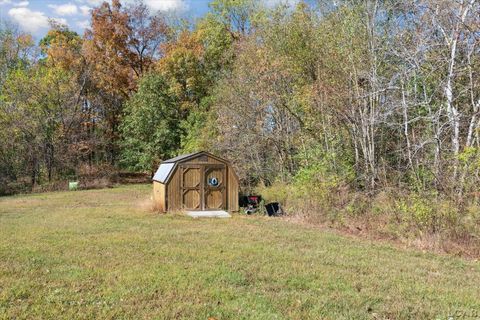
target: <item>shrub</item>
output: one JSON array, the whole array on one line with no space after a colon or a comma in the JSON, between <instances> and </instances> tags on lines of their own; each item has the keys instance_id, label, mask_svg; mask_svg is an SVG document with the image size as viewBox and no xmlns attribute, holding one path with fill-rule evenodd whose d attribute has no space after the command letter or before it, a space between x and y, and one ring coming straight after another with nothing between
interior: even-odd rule
<instances>
[{"instance_id":1,"label":"shrub","mask_svg":"<svg viewBox=\"0 0 480 320\"><path fill-rule=\"evenodd\" d=\"M316 175L309 171L303 171L303 177L296 176L293 182L289 184L277 182L268 187L263 186L257 190L267 202L278 201L284 205L288 214L315 224L325 224L354 232L360 232L376 238L396 239L426 249L432 249L465 254L467 251L471 255L480 254L480 207L474 200L462 206L450 199L440 197L434 193L422 193L395 189L385 190L372 196L361 192L351 192L340 180L330 179L322 179L320 175Z\"/></svg>"},{"instance_id":2,"label":"shrub","mask_svg":"<svg viewBox=\"0 0 480 320\"><path fill-rule=\"evenodd\" d=\"M273 202L279 202L286 206L289 200L289 194L292 189L293 188L289 185L278 181L267 187L262 184L255 188L255 192L261 195L263 199L264 199L266 203Z\"/></svg>"}]
</instances>

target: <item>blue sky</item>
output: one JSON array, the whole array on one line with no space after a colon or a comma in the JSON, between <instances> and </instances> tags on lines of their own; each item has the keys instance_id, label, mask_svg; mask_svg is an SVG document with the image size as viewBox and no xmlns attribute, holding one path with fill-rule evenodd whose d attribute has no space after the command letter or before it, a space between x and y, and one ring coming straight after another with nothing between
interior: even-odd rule
<instances>
[{"instance_id":1,"label":"blue sky","mask_svg":"<svg viewBox=\"0 0 480 320\"><path fill-rule=\"evenodd\" d=\"M66 24L72 29L82 34L84 29L89 23L89 10L94 7L100 4L103 0L0 0L0 19L12 21L18 25L24 30L32 34L38 39L45 35L48 30L48 19L54 19L62 23ZM165 12L176 12L183 15L187 15L197 17L204 15L208 10L208 6L209 0L143 0L154 11L158 10ZM133 0L125 0L121 2L128 2Z\"/></svg>"},{"instance_id":2,"label":"blue sky","mask_svg":"<svg viewBox=\"0 0 480 320\"><path fill-rule=\"evenodd\" d=\"M54 19L69 26L69 28L83 35L83 30L89 25L89 10L94 7L100 4L103 0L0 0L0 19L12 21L18 25L25 31L30 33L39 39L45 35L49 28L48 19ZM153 11L172 12L193 17L199 17L205 14L209 10L208 6L209 0L143 0ZM273 5L283 2L294 4L300 0L258 0L264 2L268 5ZM130 2L135 0L123 0L122 2Z\"/></svg>"}]
</instances>

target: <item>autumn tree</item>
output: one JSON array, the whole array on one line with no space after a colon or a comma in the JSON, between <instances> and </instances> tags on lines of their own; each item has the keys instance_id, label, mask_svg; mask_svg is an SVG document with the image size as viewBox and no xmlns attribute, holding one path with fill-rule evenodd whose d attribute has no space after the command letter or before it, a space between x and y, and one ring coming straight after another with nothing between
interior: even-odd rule
<instances>
[{"instance_id":1,"label":"autumn tree","mask_svg":"<svg viewBox=\"0 0 480 320\"><path fill-rule=\"evenodd\" d=\"M30 34L22 32L14 25L0 20L0 87L6 78L9 72L14 69L20 67L24 67L30 63L29 58L35 55L35 48L33 38Z\"/></svg>"},{"instance_id":2,"label":"autumn tree","mask_svg":"<svg viewBox=\"0 0 480 320\"><path fill-rule=\"evenodd\" d=\"M91 27L86 30L84 48L87 59L94 63L94 70L99 86L104 90L113 94L119 94L127 98L135 87L138 79L149 70L155 60L162 56L162 43L166 40L168 28L162 16L151 13L147 6L140 1L126 7L122 6L119 0L113 0L111 4L104 2L99 7L92 10L92 16Z\"/></svg>"},{"instance_id":3,"label":"autumn tree","mask_svg":"<svg viewBox=\"0 0 480 320\"><path fill-rule=\"evenodd\" d=\"M121 156L122 165L135 170L151 170L160 160L181 152L205 149L223 152L234 161L245 184L298 183L338 186L372 195L385 188L442 194L458 199L475 191L480 178L479 58L479 2L470 0L339 1L297 2L284 1L272 6L249 0L212 0L208 14L191 24L169 25L162 15L152 12L141 2L123 4L115 0L93 8L91 24L83 37L60 25L54 25L36 48L30 36L8 26L0 27L0 94L2 139L13 138L0 147L0 172L13 178L17 172L29 172L33 180L45 180L68 170L62 167L77 168L86 162L90 165L108 163L114 167Z\"/></svg>"},{"instance_id":4,"label":"autumn tree","mask_svg":"<svg viewBox=\"0 0 480 320\"><path fill-rule=\"evenodd\" d=\"M252 30L258 9L256 3L249 0L241 1L219 0L210 2L211 12L197 22L194 26L180 29L170 40L165 47L165 55L158 63L157 70L165 76L178 98L181 105L182 151L187 152L202 149L210 148L208 141L217 134L215 127L215 114L211 112L213 100L213 90L220 79L230 73L233 64L240 44Z\"/></svg>"},{"instance_id":5,"label":"autumn tree","mask_svg":"<svg viewBox=\"0 0 480 320\"><path fill-rule=\"evenodd\" d=\"M205 49L197 32L191 32L185 29L175 40L170 42L165 45L165 57L158 62L157 69L168 81L172 92L180 99L182 113L186 116L188 112L195 109L199 104L202 98L206 96L213 81L209 81L204 63L204 57Z\"/></svg>"},{"instance_id":6,"label":"autumn tree","mask_svg":"<svg viewBox=\"0 0 480 320\"><path fill-rule=\"evenodd\" d=\"M98 7L92 10L92 16L91 27L85 31L84 54L92 70L92 78L98 90L96 103L102 108L102 116L105 122L104 128L107 139L106 146L108 159L111 164L115 164L117 159L119 134L118 130L121 119L122 109L125 102L135 90L139 79L151 68L155 60L162 56L163 52L162 43L166 40L168 29L163 17L157 14L151 14L147 6L141 2L136 2L129 6L122 6L119 0L113 0L111 4L104 2Z\"/></svg>"},{"instance_id":7,"label":"autumn tree","mask_svg":"<svg viewBox=\"0 0 480 320\"><path fill-rule=\"evenodd\" d=\"M18 175L23 171L29 174L32 186L36 185L43 178L48 181L53 180L55 172L61 174L73 169L76 164L74 160L68 156L73 131L79 128L80 120L78 111L80 107L79 92L75 78L72 74L59 68L49 68L40 65L26 70L18 70L10 74L3 87L3 98L0 106L2 115L0 122L1 128L7 128L5 132L9 137L6 146L14 149L20 157Z\"/></svg>"},{"instance_id":8,"label":"autumn tree","mask_svg":"<svg viewBox=\"0 0 480 320\"><path fill-rule=\"evenodd\" d=\"M5 90L5 84L11 76L19 70L26 70L32 63L36 63L30 59L37 56L32 36L19 30L16 26L0 19L0 139L2 142L0 145L0 194L3 192L8 192L7 187L10 182L14 182L20 177L24 163L23 159L28 150L20 147L16 144L12 131L9 113L7 110L12 110L13 106L7 107L7 96Z\"/></svg>"}]
</instances>

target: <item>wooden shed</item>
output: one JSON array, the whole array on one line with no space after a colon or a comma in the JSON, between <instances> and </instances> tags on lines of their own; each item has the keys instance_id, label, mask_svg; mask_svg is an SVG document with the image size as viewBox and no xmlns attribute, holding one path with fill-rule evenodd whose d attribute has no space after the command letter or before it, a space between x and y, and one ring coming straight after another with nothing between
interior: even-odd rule
<instances>
[{"instance_id":1,"label":"wooden shed","mask_svg":"<svg viewBox=\"0 0 480 320\"><path fill-rule=\"evenodd\" d=\"M157 208L163 212L175 210L203 211L218 210L226 210L232 212L239 211L238 195L239 193L239 180L230 163L226 160L204 151L179 156L162 162L155 174L153 178L154 200Z\"/></svg>"}]
</instances>

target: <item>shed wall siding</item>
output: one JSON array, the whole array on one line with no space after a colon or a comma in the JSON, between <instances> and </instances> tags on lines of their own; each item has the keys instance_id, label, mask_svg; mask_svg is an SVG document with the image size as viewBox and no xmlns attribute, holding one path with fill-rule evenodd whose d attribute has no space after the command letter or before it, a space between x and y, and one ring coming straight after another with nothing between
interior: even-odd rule
<instances>
[{"instance_id":1,"label":"shed wall siding","mask_svg":"<svg viewBox=\"0 0 480 320\"><path fill-rule=\"evenodd\" d=\"M153 184L154 193L153 196L155 207L159 211L163 212L167 211L165 200L166 198L166 193L165 195L166 190L166 186L163 184L156 181L154 181Z\"/></svg>"},{"instance_id":2,"label":"shed wall siding","mask_svg":"<svg viewBox=\"0 0 480 320\"><path fill-rule=\"evenodd\" d=\"M238 199L239 189L239 185L237 179L234 174L233 170L230 165L229 167L228 165L228 186L227 190L228 202L228 211L235 212L239 211L239 203Z\"/></svg>"},{"instance_id":3,"label":"shed wall siding","mask_svg":"<svg viewBox=\"0 0 480 320\"><path fill-rule=\"evenodd\" d=\"M205 156L201 156L194 158L184 162L185 163L206 163L204 162L215 164L223 164L224 162L218 160L211 157ZM207 159L207 161L206 161L203 159L201 159L206 157Z\"/></svg>"}]
</instances>

